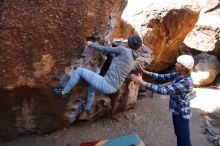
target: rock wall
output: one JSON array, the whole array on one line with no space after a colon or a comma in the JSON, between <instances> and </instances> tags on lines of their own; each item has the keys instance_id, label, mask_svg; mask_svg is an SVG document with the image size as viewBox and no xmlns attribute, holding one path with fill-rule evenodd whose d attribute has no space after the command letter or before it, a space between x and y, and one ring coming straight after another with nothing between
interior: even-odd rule
<instances>
[{"instance_id":1,"label":"rock wall","mask_svg":"<svg viewBox=\"0 0 220 146\"><path fill-rule=\"evenodd\" d=\"M0 140L9 139L21 135L31 133L42 133L49 132L71 124L64 117L67 106L73 100L63 100L53 94L52 90L63 74L75 66L88 63L92 69L96 69L96 66L105 62L96 57L99 55L90 56L81 64L79 60L84 49L84 44L86 40L93 40L95 39L104 44L111 39L112 32L114 27L117 23L127 2L126 0L86 0L82 1L78 0L47 0L43 1L39 0L26 1L14 0L0 1L0 4L0 70L0 119ZM71 93L76 97L85 95L87 85L83 82ZM97 58L98 60L100 64L97 64Z\"/></svg>"},{"instance_id":2,"label":"rock wall","mask_svg":"<svg viewBox=\"0 0 220 146\"><path fill-rule=\"evenodd\" d=\"M2 1L0 7L1 13L0 32L0 47L1 51L0 58L0 86L5 88L12 89L21 86L38 87L40 88L46 85L53 85L55 81L59 78L65 67L69 65L72 59L80 56L85 40L91 38L94 32L98 34L103 42L111 38L111 31L116 22L116 20L120 18L121 13L126 5L126 0L106 0L108 1L97 0L93 1L89 0L82 1L68 0L48 0L44 1L38 0L27 1L13 0Z\"/></svg>"}]
</instances>

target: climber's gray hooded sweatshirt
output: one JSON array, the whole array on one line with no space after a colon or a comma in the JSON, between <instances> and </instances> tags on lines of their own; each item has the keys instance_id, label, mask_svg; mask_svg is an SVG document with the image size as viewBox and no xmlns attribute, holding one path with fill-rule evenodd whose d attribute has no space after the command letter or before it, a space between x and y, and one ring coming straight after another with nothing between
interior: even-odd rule
<instances>
[{"instance_id":1,"label":"climber's gray hooded sweatshirt","mask_svg":"<svg viewBox=\"0 0 220 146\"><path fill-rule=\"evenodd\" d=\"M137 51L130 48L127 48L123 46L113 47L97 45L98 44L92 44L88 45L88 46L96 49L100 51L115 54L114 58L113 58L110 66L107 72L104 77L105 80L110 84L117 89L119 89L122 84L127 76L129 75L133 68L134 67L136 58L140 55L139 54Z\"/></svg>"}]
</instances>

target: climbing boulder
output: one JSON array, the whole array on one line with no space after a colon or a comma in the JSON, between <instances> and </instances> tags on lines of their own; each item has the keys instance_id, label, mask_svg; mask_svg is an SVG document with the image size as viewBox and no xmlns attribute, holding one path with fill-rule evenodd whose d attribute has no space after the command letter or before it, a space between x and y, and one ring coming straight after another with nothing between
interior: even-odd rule
<instances>
[{"instance_id":1,"label":"climbing boulder","mask_svg":"<svg viewBox=\"0 0 220 146\"><path fill-rule=\"evenodd\" d=\"M147 0L142 0L137 3L136 1L128 1L128 4L123 13L122 18L134 27L138 34L142 35L143 37L144 44L149 47L153 50L154 57L149 67L151 70L158 71L163 71L167 69L175 64L178 53L178 48L182 43L187 34L192 30L199 17L200 7L197 1L181 0L176 0L168 1L170 0L162 1Z\"/></svg>"},{"instance_id":2,"label":"climbing boulder","mask_svg":"<svg viewBox=\"0 0 220 146\"><path fill-rule=\"evenodd\" d=\"M192 75L194 85L199 86L206 86L212 83L220 72L220 65L219 61L216 56L207 54L208 53L201 53L201 54L194 56L195 63L194 66L193 71L191 75Z\"/></svg>"},{"instance_id":3,"label":"climbing boulder","mask_svg":"<svg viewBox=\"0 0 220 146\"><path fill-rule=\"evenodd\" d=\"M0 94L0 126L0 141L22 135L32 133L47 133L69 125L70 121L66 120L66 113L73 100L79 97L85 98L87 84L83 81L77 86L68 99L62 99L54 95L53 88L59 81L61 77L76 67L80 66L84 66L98 73L99 73L105 61L105 55L85 49L86 53L83 54L85 41L98 41L103 44L107 42L111 39L112 32L115 25L127 3L127 0L107 0L103 1L95 0L78 1L72 0L48 0L44 1L40 0L23 1L17 0L12 1L0 1L0 15L1 19L0 26ZM84 56L88 54L92 56Z\"/></svg>"}]
</instances>

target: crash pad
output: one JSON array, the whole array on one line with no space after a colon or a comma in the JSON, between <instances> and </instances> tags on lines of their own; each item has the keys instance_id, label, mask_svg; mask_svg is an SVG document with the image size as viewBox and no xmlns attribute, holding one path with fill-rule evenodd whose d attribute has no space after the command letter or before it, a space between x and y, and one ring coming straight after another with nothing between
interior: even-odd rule
<instances>
[{"instance_id":1,"label":"crash pad","mask_svg":"<svg viewBox=\"0 0 220 146\"><path fill-rule=\"evenodd\" d=\"M125 135L117 137L110 139L96 141L88 142L81 143L80 146L145 146L145 145L141 139L140 138L138 134L128 134L126 135Z\"/></svg>"}]
</instances>

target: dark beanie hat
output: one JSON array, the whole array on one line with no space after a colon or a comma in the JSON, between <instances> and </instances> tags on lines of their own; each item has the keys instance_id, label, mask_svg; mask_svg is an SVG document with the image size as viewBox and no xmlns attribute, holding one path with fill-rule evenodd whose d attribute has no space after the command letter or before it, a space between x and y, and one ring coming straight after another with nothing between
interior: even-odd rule
<instances>
[{"instance_id":1,"label":"dark beanie hat","mask_svg":"<svg viewBox=\"0 0 220 146\"><path fill-rule=\"evenodd\" d=\"M135 50L139 49L142 45L142 39L137 35L130 35L128 38L128 43L129 47Z\"/></svg>"}]
</instances>

